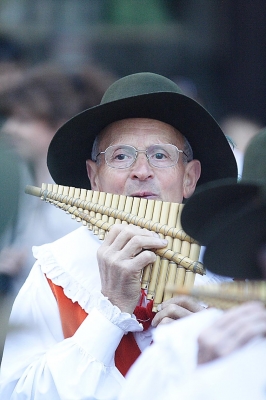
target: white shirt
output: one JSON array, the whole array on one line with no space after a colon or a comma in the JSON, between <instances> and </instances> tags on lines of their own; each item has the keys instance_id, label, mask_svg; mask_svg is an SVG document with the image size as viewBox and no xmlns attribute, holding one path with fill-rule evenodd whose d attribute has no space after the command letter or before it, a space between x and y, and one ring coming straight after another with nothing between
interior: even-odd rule
<instances>
[{"instance_id":1,"label":"white shirt","mask_svg":"<svg viewBox=\"0 0 266 400\"><path fill-rule=\"evenodd\" d=\"M130 331L134 332L135 339L141 351L150 345L152 338L152 328L145 332L134 316L122 312L102 295L96 255L100 242L86 227L81 227L53 243L33 248L34 255L37 259L29 276L16 298L11 315L9 329L2 362L0 398L5 400L28 399L70 400L81 399L116 399L126 380L114 365L114 355L123 335ZM82 308L89 314L72 337L64 340L57 303L44 274L56 284L64 288L64 292L73 302L77 301ZM206 276L197 276L198 283L217 280Z\"/></svg>"},{"instance_id":2,"label":"white shirt","mask_svg":"<svg viewBox=\"0 0 266 400\"><path fill-rule=\"evenodd\" d=\"M259 338L255 339L230 355L200 366L197 365L197 358L198 348L197 339L200 332L221 316L222 311L215 309L209 309L161 327L154 331L154 344L146 349L131 368L126 377L126 383L118 399L123 400L144 400L148 399L159 400L233 400L237 399L246 400L266 400L266 374L265 370L266 350L266 338Z\"/></svg>"}]
</instances>

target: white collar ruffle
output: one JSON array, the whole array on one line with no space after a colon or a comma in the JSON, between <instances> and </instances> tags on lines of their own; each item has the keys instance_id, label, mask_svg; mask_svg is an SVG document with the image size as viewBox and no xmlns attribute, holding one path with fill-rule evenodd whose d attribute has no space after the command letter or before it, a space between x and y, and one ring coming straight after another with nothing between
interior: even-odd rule
<instances>
[{"instance_id":1,"label":"white collar ruffle","mask_svg":"<svg viewBox=\"0 0 266 400\"><path fill-rule=\"evenodd\" d=\"M93 308L99 309L104 316L125 331L142 331L142 326L136 321L135 317L127 313L122 313L118 307L112 305L108 299L101 292L101 284L97 260L97 251L102 242L95 235L84 226L77 229L52 243L33 247L33 255L37 259L42 271L54 284L62 287L65 295L73 301L77 303L89 314Z\"/></svg>"}]
</instances>

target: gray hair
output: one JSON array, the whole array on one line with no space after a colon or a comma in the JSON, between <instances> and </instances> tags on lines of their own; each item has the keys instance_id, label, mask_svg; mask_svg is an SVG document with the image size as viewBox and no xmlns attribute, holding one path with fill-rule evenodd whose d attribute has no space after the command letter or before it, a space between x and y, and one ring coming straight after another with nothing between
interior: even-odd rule
<instances>
[{"instance_id":1,"label":"gray hair","mask_svg":"<svg viewBox=\"0 0 266 400\"><path fill-rule=\"evenodd\" d=\"M97 157L97 156L99 153L99 149L101 134L97 135L93 143L91 154L91 160L95 162L98 162Z\"/></svg>"},{"instance_id":2,"label":"gray hair","mask_svg":"<svg viewBox=\"0 0 266 400\"><path fill-rule=\"evenodd\" d=\"M185 154L183 154L183 161L184 163L189 162L193 160L193 151L191 146L189 142L185 136L183 136L184 138L184 148L183 150ZM185 155L186 153L187 157Z\"/></svg>"}]
</instances>

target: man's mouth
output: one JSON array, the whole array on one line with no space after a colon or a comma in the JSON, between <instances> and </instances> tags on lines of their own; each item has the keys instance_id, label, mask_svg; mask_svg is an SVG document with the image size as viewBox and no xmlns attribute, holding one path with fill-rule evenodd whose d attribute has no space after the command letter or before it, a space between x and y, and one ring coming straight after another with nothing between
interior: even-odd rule
<instances>
[{"instance_id":1,"label":"man's mouth","mask_svg":"<svg viewBox=\"0 0 266 400\"><path fill-rule=\"evenodd\" d=\"M146 192L139 192L133 193L129 196L136 197L150 199L158 199L159 197L158 195L152 192L148 192L144 191Z\"/></svg>"}]
</instances>

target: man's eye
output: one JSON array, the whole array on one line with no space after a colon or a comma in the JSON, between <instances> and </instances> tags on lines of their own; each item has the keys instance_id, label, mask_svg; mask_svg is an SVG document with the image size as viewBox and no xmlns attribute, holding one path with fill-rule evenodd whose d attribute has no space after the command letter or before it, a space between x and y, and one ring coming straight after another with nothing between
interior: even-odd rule
<instances>
[{"instance_id":1,"label":"man's eye","mask_svg":"<svg viewBox=\"0 0 266 400\"><path fill-rule=\"evenodd\" d=\"M164 151L158 151L151 154L150 158L156 160L163 160L163 161L168 159L169 157L169 155Z\"/></svg>"},{"instance_id":2,"label":"man's eye","mask_svg":"<svg viewBox=\"0 0 266 400\"><path fill-rule=\"evenodd\" d=\"M123 153L117 153L115 154L114 154L112 158L113 158L113 160L123 161L128 159L132 157L131 156L127 154Z\"/></svg>"},{"instance_id":3,"label":"man's eye","mask_svg":"<svg viewBox=\"0 0 266 400\"><path fill-rule=\"evenodd\" d=\"M117 160L124 160L128 157L126 155L121 153L122 154L117 154L114 158Z\"/></svg>"},{"instance_id":4,"label":"man's eye","mask_svg":"<svg viewBox=\"0 0 266 400\"><path fill-rule=\"evenodd\" d=\"M159 160L166 159L167 157L167 155L163 153L158 152L153 155L154 158Z\"/></svg>"}]
</instances>

